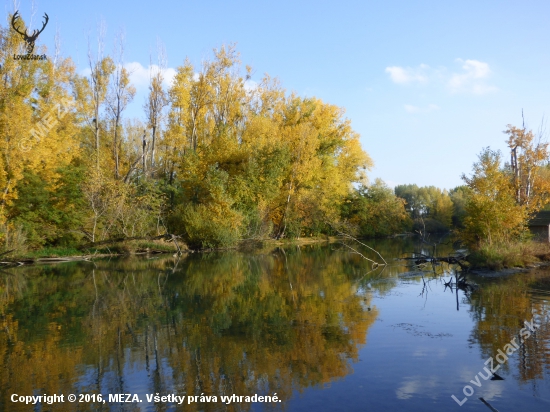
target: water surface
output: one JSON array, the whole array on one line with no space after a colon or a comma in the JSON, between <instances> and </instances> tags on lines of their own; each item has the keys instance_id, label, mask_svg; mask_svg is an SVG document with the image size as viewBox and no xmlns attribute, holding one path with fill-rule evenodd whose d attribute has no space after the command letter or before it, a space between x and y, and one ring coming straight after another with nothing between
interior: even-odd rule
<instances>
[{"instance_id":1,"label":"water surface","mask_svg":"<svg viewBox=\"0 0 550 412\"><path fill-rule=\"evenodd\" d=\"M8 269L0 273L0 411L242 411L253 410L386 411L490 411L478 398L482 397L500 412L521 410L542 411L550 410L550 329L548 325L550 286L548 274L541 270L504 279L468 278L480 287L468 292L446 286L457 268L426 265L422 274L407 261L392 260L414 251L431 254L432 250L413 242L412 238L371 242L390 263L373 271L371 263L340 245L315 245L243 252L196 254L183 257L137 257ZM89 402L27 405L11 402L11 395L102 394L104 398L117 393L136 394L142 403ZM496 373L504 380L476 379L488 358L496 356L514 337L519 343L520 331L531 318L540 326L511 354ZM215 395L218 402L148 403L146 394ZM221 396L276 395L280 403L221 403ZM474 393L465 400L464 386L470 386ZM441 246L437 253L451 253L451 246ZM375 256L362 248L362 254L375 260ZM465 403L460 407L452 396Z\"/></svg>"}]
</instances>

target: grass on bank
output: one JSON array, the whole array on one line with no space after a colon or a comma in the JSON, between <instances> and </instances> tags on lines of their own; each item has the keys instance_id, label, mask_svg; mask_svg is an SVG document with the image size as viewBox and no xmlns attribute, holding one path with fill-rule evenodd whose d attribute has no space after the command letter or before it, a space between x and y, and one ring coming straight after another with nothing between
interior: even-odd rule
<instances>
[{"instance_id":1,"label":"grass on bank","mask_svg":"<svg viewBox=\"0 0 550 412\"><path fill-rule=\"evenodd\" d=\"M485 268L493 270L500 270L504 268L521 267L527 267L541 261L550 261L550 243L546 242L539 242L530 240L528 241L500 244L485 244L469 255L468 260L473 268Z\"/></svg>"}]
</instances>

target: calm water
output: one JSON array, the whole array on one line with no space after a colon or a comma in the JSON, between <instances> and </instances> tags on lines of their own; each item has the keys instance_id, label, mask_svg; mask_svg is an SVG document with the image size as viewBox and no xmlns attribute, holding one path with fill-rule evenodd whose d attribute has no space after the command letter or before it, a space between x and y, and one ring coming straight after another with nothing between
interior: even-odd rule
<instances>
[{"instance_id":1,"label":"calm water","mask_svg":"<svg viewBox=\"0 0 550 412\"><path fill-rule=\"evenodd\" d=\"M248 411L272 410L301 411L490 411L478 398L482 397L499 411L550 411L550 270L495 280L470 277L480 288L470 292L444 287L455 269L448 266L427 267L422 277L404 262L390 260L407 252L422 251L411 239L379 241L376 245L391 265L371 272L370 263L338 245L315 245L265 251L195 254L177 259L170 257L116 259L10 269L0 272L0 411ZM218 402L148 403L147 394L216 396ZM28 405L10 402L13 394L21 396L63 394L65 403ZM508 349L510 353L497 372L504 380L483 380L485 361ZM277 396L280 403L221 402L221 396ZM533 317L540 326L516 349L508 345ZM68 394L101 394L107 402L68 403ZM143 402L109 404L108 395L117 393L134 394ZM451 395L464 404L460 407Z\"/></svg>"}]
</instances>

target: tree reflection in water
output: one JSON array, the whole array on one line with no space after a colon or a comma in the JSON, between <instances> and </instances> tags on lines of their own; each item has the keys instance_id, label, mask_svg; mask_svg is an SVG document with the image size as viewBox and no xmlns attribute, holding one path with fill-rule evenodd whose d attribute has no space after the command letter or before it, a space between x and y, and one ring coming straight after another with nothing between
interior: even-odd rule
<instances>
[{"instance_id":1,"label":"tree reflection in water","mask_svg":"<svg viewBox=\"0 0 550 412\"><path fill-rule=\"evenodd\" d=\"M357 361L359 347L365 344L367 331L376 319L377 311L371 309L369 299L358 294L354 276L348 274L354 258L345 253L327 253L321 247L252 255L233 252L189 256L176 263L173 259L144 260L135 258L51 267L34 267L13 270L4 275L0 305L3 332L0 336L0 352L4 361L0 373L1 384L0 409L14 408L9 398L12 393L139 393L228 395L277 394L282 401L287 400L294 390L327 383L351 373L350 362ZM80 404L81 410L100 410L102 405ZM216 410L221 404L200 404L202 410ZM228 405L229 410L248 409L247 404ZM68 404L56 404L55 410L72 410ZM182 410L198 408L193 404L180 406Z\"/></svg>"},{"instance_id":2,"label":"tree reflection in water","mask_svg":"<svg viewBox=\"0 0 550 412\"><path fill-rule=\"evenodd\" d=\"M371 272L370 263L336 246L314 246L244 253L232 252L189 255L178 260L171 258L129 258L9 269L0 274L0 410L19 411L34 410L29 406L10 403L11 394L130 393L144 394L230 395L277 394L283 403L268 406L280 410L296 391L331 383L350 374L369 330L379 315L372 303L372 292L383 298L403 281L419 286L420 299L427 299L434 287L445 287L442 277L451 274L444 264L424 273L425 282L431 281L424 290L421 276L403 276L412 269L390 259L416 250L411 240L379 242L375 246L390 264L382 270ZM548 296L550 289L547 275L535 273L496 280L474 279L481 286L468 294L466 304L473 322L469 343L480 346L485 359L492 356L518 334L525 320L533 319L542 326L518 351L518 359L502 364L504 375L515 374L521 382L533 383L549 374L550 368L550 341ZM250 404L241 403L224 406L220 402L175 406L170 404L146 405L151 410L249 410ZM81 403L78 410L112 410L112 404ZM72 411L74 404L53 404L51 411ZM134 404L127 404L115 410L141 410Z\"/></svg>"}]
</instances>

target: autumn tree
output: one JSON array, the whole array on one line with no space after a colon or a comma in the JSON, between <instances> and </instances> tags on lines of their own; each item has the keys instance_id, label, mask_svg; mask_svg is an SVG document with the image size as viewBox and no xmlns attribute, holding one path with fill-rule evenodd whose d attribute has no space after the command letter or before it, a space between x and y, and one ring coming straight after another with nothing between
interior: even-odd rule
<instances>
[{"instance_id":1,"label":"autumn tree","mask_svg":"<svg viewBox=\"0 0 550 412\"><path fill-rule=\"evenodd\" d=\"M348 196L342 206L342 215L346 222L350 225L350 229L357 235L362 236L386 236L402 232L404 230L410 229L412 222L405 209L405 201L395 195L393 190L386 185L381 179L376 179L373 184L366 186L361 186Z\"/></svg>"},{"instance_id":2,"label":"autumn tree","mask_svg":"<svg viewBox=\"0 0 550 412\"><path fill-rule=\"evenodd\" d=\"M464 222L464 228L461 232L463 240L473 246L479 247L484 244L505 243L516 239L524 230L528 215L528 206L517 202L516 194L513 179L501 166L502 157L500 152L485 148L479 156L479 160L473 165L473 174L469 177L463 174L462 178L470 189L465 207L466 215Z\"/></svg>"},{"instance_id":3,"label":"autumn tree","mask_svg":"<svg viewBox=\"0 0 550 412\"><path fill-rule=\"evenodd\" d=\"M74 63L58 55L55 60L29 61L12 59L12 55L20 52L22 39L11 31L2 29L0 51L2 63L0 70L2 80L0 88L0 183L2 192L0 222L5 230L6 240L10 237L9 232L23 228L32 247L49 242L56 243L62 234L60 229L69 230L64 224L71 220L58 219L69 211L79 199L73 198L73 206L58 197L67 187L65 178L69 167L78 164L81 154L77 137L78 127L75 120L74 101L70 93L70 85L75 72Z\"/></svg>"},{"instance_id":4,"label":"autumn tree","mask_svg":"<svg viewBox=\"0 0 550 412\"><path fill-rule=\"evenodd\" d=\"M32 135L29 132L37 118L37 108L31 104L36 95L33 91L37 75L41 73L42 62L37 63L23 60L14 60L12 56L24 49L23 40L14 31L3 27L1 31L0 56L1 65L0 70L1 77L0 88L0 155L0 222L5 223L8 213L8 208L17 197L16 184L24 177L25 161L20 160L37 156L37 150L31 151L40 141L42 134Z\"/></svg>"},{"instance_id":5,"label":"autumn tree","mask_svg":"<svg viewBox=\"0 0 550 412\"><path fill-rule=\"evenodd\" d=\"M189 113L191 109L190 102L190 94L193 81L194 69L190 62L187 59L183 66L178 67L171 87L168 92L168 97L170 104L170 108L167 118L167 126L162 141L158 143L162 154L159 167L162 176L167 180L169 185L173 185L178 162L192 147L192 143L189 134Z\"/></svg>"},{"instance_id":6,"label":"autumn tree","mask_svg":"<svg viewBox=\"0 0 550 412\"><path fill-rule=\"evenodd\" d=\"M111 78L109 90L106 99L107 110L108 118L112 121L113 135L112 150L114 165L114 175L115 179L120 179L120 154L122 143L122 116L123 112L134 98L136 91L135 87L130 84L130 74L124 66L124 37L122 31L115 42L115 55L116 59L114 69L111 74Z\"/></svg>"},{"instance_id":7,"label":"autumn tree","mask_svg":"<svg viewBox=\"0 0 550 412\"><path fill-rule=\"evenodd\" d=\"M517 205L524 205L530 214L534 213L546 204L550 199L550 181L544 172L544 166L548 164L548 143L542 141L541 136L535 137L534 133L524 127L520 128L510 125L508 125L504 133L508 135L507 143L511 154L509 167L512 174L512 182Z\"/></svg>"},{"instance_id":8,"label":"autumn tree","mask_svg":"<svg viewBox=\"0 0 550 412\"><path fill-rule=\"evenodd\" d=\"M462 176L469 189L466 196L464 227L462 235L466 242L479 248L485 244L492 245L517 241L525 232L528 219L541 209L550 199L550 177L548 171L548 143L542 141L541 134L537 137L524 127L518 128L509 124L504 132L508 137L507 143L510 150L510 163L502 165L501 153L485 148L479 156L479 161L474 164L474 171L471 177Z\"/></svg>"},{"instance_id":9,"label":"autumn tree","mask_svg":"<svg viewBox=\"0 0 550 412\"><path fill-rule=\"evenodd\" d=\"M125 118L124 114L135 93L128 70L124 66L122 36L117 38L113 60L104 51L104 29L101 25L96 52L88 51L88 72L85 76L77 75L73 63L56 52L53 62L9 59L23 45L20 37L4 29L0 51L4 64L0 68L3 81L0 85L0 228L7 232L17 229L32 247L77 243L85 238L93 242L114 237L145 236L168 230L180 234L194 247L230 246L242 239L307 236L330 232L342 219L342 205L354 191L354 184L362 183L373 162L362 148L357 134L341 108L312 97L306 98L285 91L276 80L266 75L258 82L252 81L253 71L250 67L242 68L235 45L224 46L214 51L214 56L196 69L188 60L179 68L169 91L164 91L165 57L161 54L159 66L151 65L151 77L144 122Z\"/></svg>"},{"instance_id":10,"label":"autumn tree","mask_svg":"<svg viewBox=\"0 0 550 412\"><path fill-rule=\"evenodd\" d=\"M399 185L395 187L395 195L405 200L405 207L411 218L415 223L415 229L430 232L444 231L450 229L452 222L453 208L453 204L448 192L433 186L420 187L415 184L410 184L406 185Z\"/></svg>"},{"instance_id":11,"label":"autumn tree","mask_svg":"<svg viewBox=\"0 0 550 412\"><path fill-rule=\"evenodd\" d=\"M247 67L244 75L240 73L238 55L232 45L215 51L214 60L205 62L200 70L195 71L188 62L179 68L169 93L171 101L167 129L160 147L170 149L160 157L166 160L163 168L168 175L171 183L182 188L173 196L175 207L172 220L177 227L194 227L193 232L211 233L209 226L235 238L266 232L270 226L274 237L307 235L329 230L330 224L340 220L340 205L353 188L352 183L360 181L364 172L373 164L369 156L361 149L358 136L352 129L349 121L343 118L343 110L314 98L301 98L294 94L287 96L277 83L267 76L252 88L246 86L252 70ZM225 216L228 225L221 224L220 216Z\"/></svg>"},{"instance_id":12,"label":"autumn tree","mask_svg":"<svg viewBox=\"0 0 550 412\"><path fill-rule=\"evenodd\" d=\"M372 159L360 148L359 137L352 129L349 120L343 118L343 110L314 98L303 99L291 94L287 99L283 109L279 128L280 139L279 146L287 149L290 156L288 164L285 168L282 184L272 215L277 237L282 237L290 229L290 237L318 234L328 229L339 220L339 207L352 189L352 182L362 182L365 173L372 165Z\"/></svg>"},{"instance_id":13,"label":"autumn tree","mask_svg":"<svg viewBox=\"0 0 550 412\"><path fill-rule=\"evenodd\" d=\"M151 172L154 176L155 170L156 152L157 140L163 115L164 108L168 103L167 95L163 87L164 75L164 71L166 68L166 57L164 47L158 44L158 65L154 66L151 60L150 67L150 75L149 94L144 107L149 127L151 128L151 153L150 162Z\"/></svg>"},{"instance_id":14,"label":"autumn tree","mask_svg":"<svg viewBox=\"0 0 550 412\"><path fill-rule=\"evenodd\" d=\"M100 140L101 132L106 130L103 124L103 109L107 102L107 98L110 78L115 70L115 65L111 57L108 56L104 57L104 43L105 27L103 22L99 27L99 34L97 40L97 50L96 55L93 54L90 42L88 46L88 55L89 77L79 76L75 76L73 82L73 88L76 98L78 112L81 120L89 129L93 133L92 142L86 142L93 147L93 152L90 153L95 161L96 170L101 170L100 166L102 161L101 146L106 144L107 142Z\"/></svg>"}]
</instances>

